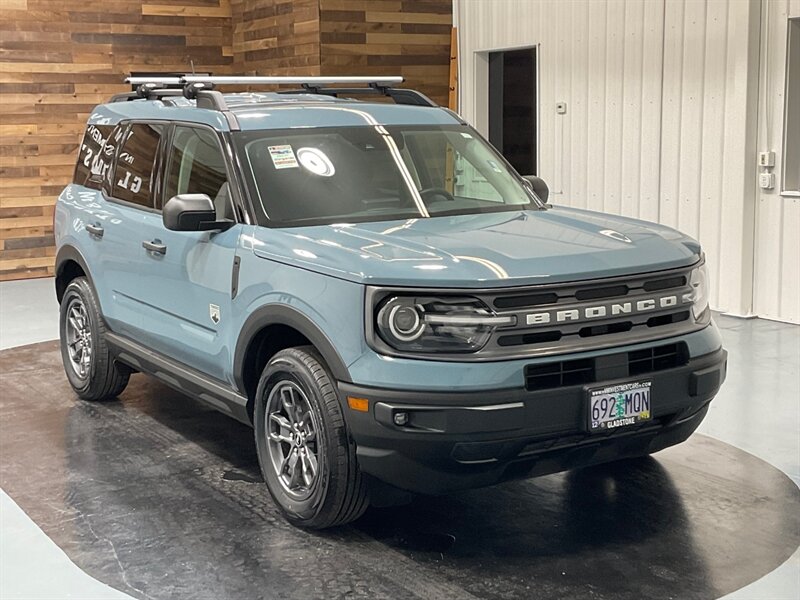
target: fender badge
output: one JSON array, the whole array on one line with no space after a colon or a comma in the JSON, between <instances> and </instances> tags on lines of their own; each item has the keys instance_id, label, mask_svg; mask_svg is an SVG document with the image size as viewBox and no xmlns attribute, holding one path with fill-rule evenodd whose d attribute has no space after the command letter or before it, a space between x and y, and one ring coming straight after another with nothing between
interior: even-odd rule
<instances>
[{"instance_id":1,"label":"fender badge","mask_svg":"<svg viewBox=\"0 0 800 600\"><path fill-rule=\"evenodd\" d=\"M209 304L209 313L211 321L215 324L218 324L220 321L220 306L213 304Z\"/></svg>"}]
</instances>

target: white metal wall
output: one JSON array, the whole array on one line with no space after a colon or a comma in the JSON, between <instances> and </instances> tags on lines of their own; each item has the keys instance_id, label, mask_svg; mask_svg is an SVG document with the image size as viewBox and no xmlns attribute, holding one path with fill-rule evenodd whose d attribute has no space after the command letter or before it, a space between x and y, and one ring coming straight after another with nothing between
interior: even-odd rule
<instances>
[{"instance_id":1,"label":"white metal wall","mask_svg":"<svg viewBox=\"0 0 800 600\"><path fill-rule=\"evenodd\" d=\"M454 11L459 33L459 62L460 112L483 132L487 133L487 51L537 45L539 64L539 173L550 184L554 202L660 221L698 238L705 245L712 276L712 306L736 314L752 314L756 205L756 156L760 1L751 0L455 0ZM763 295L780 295L785 282L773 277L769 287L759 291ZM785 301L773 314L779 319L798 320ZM568 102L567 115L555 114L555 102ZM788 261L783 269L784 276L792 268Z\"/></svg>"},{"instance_id":2,"label":"white metal wall","mask_svg":"<svg viewBox=\"0 0 800 600\"><path fill-rule=\"evenodd\" d=\"M783 141L783 125L787 35L787 18L800 16L800 0L773 0L763 4L762 11L762 30L758 146L759 150L774 150L776 154L776 190L759 190L757 205L755 237L755 265L754 312L765 317L800 323L800 197L780 196L781 165ZM793 106L792 110L800 111L800 106Z\"/></svg>"}]
</instances>

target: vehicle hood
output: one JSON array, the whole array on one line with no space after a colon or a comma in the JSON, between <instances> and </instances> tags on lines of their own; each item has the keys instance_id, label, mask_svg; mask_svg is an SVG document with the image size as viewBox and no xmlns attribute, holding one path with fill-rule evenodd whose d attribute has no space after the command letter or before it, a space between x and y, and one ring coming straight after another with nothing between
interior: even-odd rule
<instances>
[{"instance_id":1,"label":"vehicle hood","mask_svg":"<svg viewBox=\"0 0 800 600\"><path fill-rule=\"evenodd\" d=\"M696 241L668 227L642 221L571 208L554 207L547 210L506 212L365 223L273 229L255 227L249 241L258 256L365 284L401 286L474 288L545 284L649 272L690 265L699 260L701 251Z\"/></svg>"}]
</instances>

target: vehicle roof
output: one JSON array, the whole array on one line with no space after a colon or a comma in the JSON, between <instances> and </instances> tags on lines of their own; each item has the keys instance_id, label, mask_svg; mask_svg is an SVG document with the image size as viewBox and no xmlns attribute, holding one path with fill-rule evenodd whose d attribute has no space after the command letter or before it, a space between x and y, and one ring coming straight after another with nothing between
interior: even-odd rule
<instances>
[{"instance_id":1,"label":"vehicle roof","mask_svg":"<svg viewBox=\"0 0 800 600\"><path fill-rule=\"evenodd\" d=\"M456 125L462 123L454 114L440 107L430 107L378 102L368 102L347 98L338 98L317 94L238 93L223 95L230 111L234 114L241 130L262 130L307 127L325 127L371 125ZM89 119L90 124L114 124L125 119L146 119L189 122L206 124L222 131L231 130L228 121L222 111L196 107L195 101L177 96L158 100L139 99L98 105Z\"/></svg>"}]
</instances>

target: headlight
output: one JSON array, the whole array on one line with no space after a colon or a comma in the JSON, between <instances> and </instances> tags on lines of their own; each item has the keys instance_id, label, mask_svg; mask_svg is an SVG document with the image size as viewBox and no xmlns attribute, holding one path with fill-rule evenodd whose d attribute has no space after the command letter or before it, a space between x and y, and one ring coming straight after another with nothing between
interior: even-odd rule
<instances>
[{"instance_id":1,"label":"headlight","mask_svg":"<svg viewBox=\"0 0 800 600\"><path fill-rule=\"evenodd\" d=\"M485 346L494 330L498 327L514 325L517 321L515 316L497 316L479 300L466 297L437 297L391 296L379 304L376 317L378 334L385 343L400 351L465 353L478 351Z\"/></svg>"},{"instance_id":2,"label":"headlight","mask_svg":"<svg viewBox=\"0 0 800 600\"><path fill-rule=\"evenodd\" d=\"M692 309L693 315L696 321L702 321L708 319L710 312L709 308L708 285L708 275L705 263L692 271L690 275L689 283L692 288L690 292L684 295L684 300L692 303Z\"/></svg>"}]
</instances>

